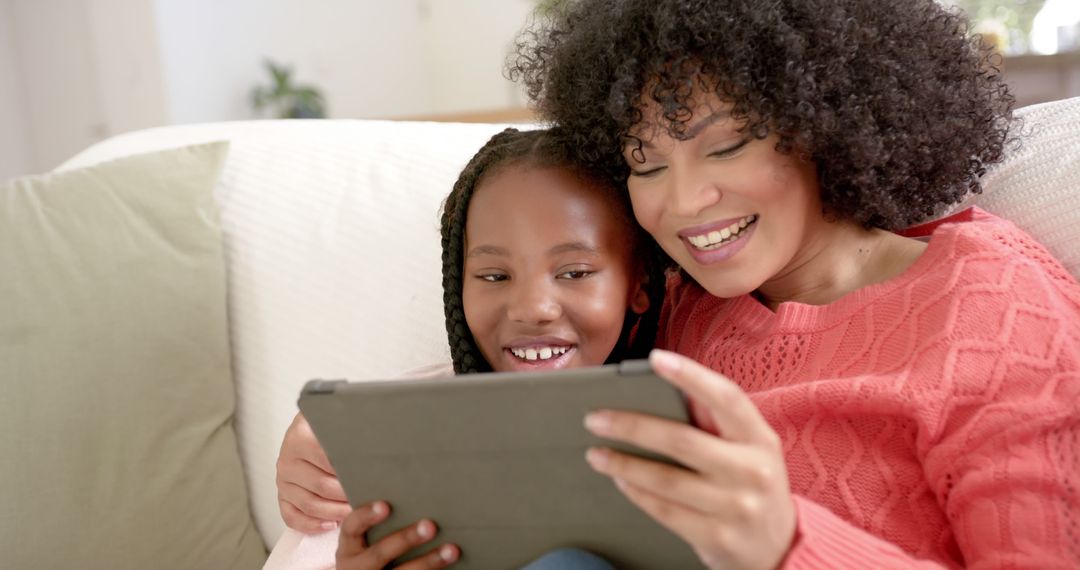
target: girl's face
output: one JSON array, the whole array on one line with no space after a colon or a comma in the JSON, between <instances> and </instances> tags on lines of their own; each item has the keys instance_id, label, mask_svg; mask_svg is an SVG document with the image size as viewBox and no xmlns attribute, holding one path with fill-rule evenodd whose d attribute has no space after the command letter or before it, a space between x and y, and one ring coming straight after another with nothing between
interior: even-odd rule
<instances>
[{"instance_id":1,"label":"girl's face","mask_svg":"<svg viewBox=\"0 0 1080 570\"><path fill-rule=\"evenodd\" d=\"M640 285L640 274L632 260L628 221L616 199L565 169L509 165L492 172L475 190L467 212L463 285L463 301L466 320L482 354L495 371L544 370L604 364L617 343L628 307L639 314L647 308L647 298Z\"/></svg>"},{"instance_id":2,"label":"girl's face","mask_svg":"<svg viewBox=\"0 0 1080 570\"><path fill-rule=\"evenodd\" d=\"M634 141L629 141L623 152L631 171L627 182L636 219L683 269L711 294L727 299L754 291L771 281L798 269L811 245L825 225L816 172L811 163L775 151L776 135L760 140L738 131L739 124L728 115L728 108L715 95L701 98L683 138L675 139L663 129L645 125L636 135L644 143L639 152ZM646 108L644 116L655 116L655 108Z\"/></svg>"}]
</instances>

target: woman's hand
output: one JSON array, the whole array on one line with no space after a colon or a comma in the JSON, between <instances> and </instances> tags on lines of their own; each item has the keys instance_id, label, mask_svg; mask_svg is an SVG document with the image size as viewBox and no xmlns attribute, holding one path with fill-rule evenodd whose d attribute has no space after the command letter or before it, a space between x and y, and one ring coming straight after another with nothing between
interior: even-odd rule
<instances>
[{"instance_id":1,"label":"woman's hand","mask_svg":"<svg viewBox=\"0 0 1080 570\"><path fill-rule=\"evenodd\" d=\"M655 371L704 407L722 435L718 437L689 425L637 413L603 410L588 414L585 426L597 436L624 442L665 455L685 465L685 469L600 448L589 449L586 457L593 469L614 479L620 490L643 511L686 541L709 568L774 569L781 563L795 539L796 516L779 439L744 392L728 379L694 361L671 352L654 350L649 359Z\"/></svg>"},{"instance_id":2,"label":"woman's hand","mask_svg":"<svg viewBox=\"0 0 1080 570\"><path fill-rule=\"evenodd\" d=\"M283 519L287 526L301 532L312 533L334 529L351 511L344 492L326 455L305 418L298 412L285 435L276 465L277 473L276 479L279 507Z\"/></svg>"},{"instance_id":3,"label":"woman's hand","mask_svg":"<svg viewBox=\"0 0 1080 570\"><path fill-rule=\"evenodd\" d=\"M386 536L369 546L365 535L371 528L385 520L390 513L390 506L381 500L359 507L346 517L342 525L336 557L336 569L341 570L380 570L413 548L432 540L437 532L437 527L432 521L425 519ZM395 567L404 570L416 570L445 568L459 559L460 551L456 545L446 544Z\"/></svg>"}]
</instances>

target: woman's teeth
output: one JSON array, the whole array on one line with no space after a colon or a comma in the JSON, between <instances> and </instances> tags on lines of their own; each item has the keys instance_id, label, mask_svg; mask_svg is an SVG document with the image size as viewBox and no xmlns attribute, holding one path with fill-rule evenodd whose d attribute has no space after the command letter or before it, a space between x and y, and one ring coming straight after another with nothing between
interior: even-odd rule
<instances>
[{"instance_id":1,"label":"woman's teeth","mask_svg":"<svg viewBox=\"0 0 1080 570\"><path fill-rule=\"evenodd\" d=\"M510 351L517 357L521 359L533 361L538 360L547 360L565 353L570 348L564 346L560 347L551 347L529 348L522 349L518 348L511 348Z\"/></svg>"},{"instance_id":2,"label":"woman's teeth","mask_svg":"<svg viewBox=\"0 0 1080 570\"><path fill-rule=\"evenodd\" d=\"M723 229L696 236L688 236L687 239L692 245L699 249L706 250L710 250L718 248L737 239L742 230L743 230L757 221L757 215L751 215L743 218Z\"/></svg>"}]
</instances>

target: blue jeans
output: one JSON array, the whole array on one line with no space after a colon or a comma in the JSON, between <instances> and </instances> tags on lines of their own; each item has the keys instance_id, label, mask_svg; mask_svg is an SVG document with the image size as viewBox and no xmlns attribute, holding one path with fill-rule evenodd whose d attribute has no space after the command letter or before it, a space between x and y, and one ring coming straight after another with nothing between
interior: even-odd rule
<instances>
[{"instance_id":1,"label":"blue jeans","mask_svg":"<svg viewBox=\"0 0 1080 570\"><path fill-rule=\"evenodd\" d=\"M611 564L598 556L584 550L573 548L561 548L547 553L526 565L520 570L615 570Z\"/></svg>"}]
</instances>

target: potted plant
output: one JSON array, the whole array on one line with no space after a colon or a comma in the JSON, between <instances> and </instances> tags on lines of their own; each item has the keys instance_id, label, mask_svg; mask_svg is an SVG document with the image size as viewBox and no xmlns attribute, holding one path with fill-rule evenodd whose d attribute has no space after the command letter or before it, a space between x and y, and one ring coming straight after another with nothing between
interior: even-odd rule
<instances>
[{"instance_id":1,"label":"potted plant","mask_svg":"<svg viewBox=\"0 0 1080 570\"><path fill-rule=\"evenodd\" d=\"M325 99L318 88L308 85L293 83L293 71L291 66L280 65L268 59L263 62L271 77L270 86L257 86L251 91L252 103L256 112L262 113L268 109L273 116L279 118L326 118Z\"/></svg>"}]
</instances>

